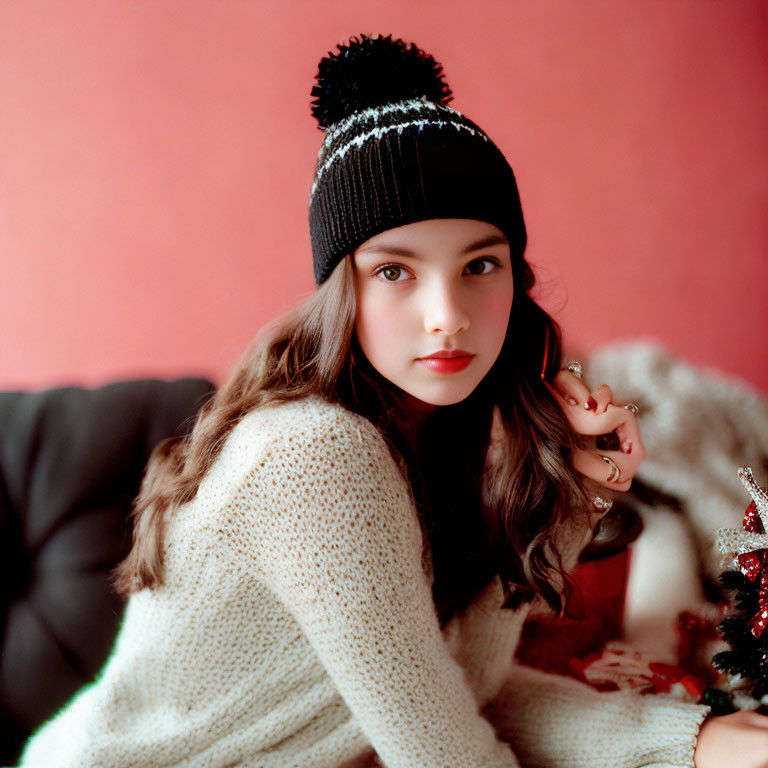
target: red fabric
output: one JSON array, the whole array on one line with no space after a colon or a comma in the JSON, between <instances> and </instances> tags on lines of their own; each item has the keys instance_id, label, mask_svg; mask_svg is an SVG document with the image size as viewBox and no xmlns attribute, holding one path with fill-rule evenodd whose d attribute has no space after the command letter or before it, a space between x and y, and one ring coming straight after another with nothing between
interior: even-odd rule
<instances>
[{"instance_id":1,"label":"red fabric","mask_svg":"<svg viewBox=\"0 0 768 768\"><path fill-rule=\"evenodd\" d=\"M574 657L581 658L598 651L607 641L621 637L622 631L622 620L629 570L630 548L601 559L579 564L572 574L577 586L564 611L564 615L554 619L530 619L525 623L516 656L519 662L526 665L561 674L569 674L569 660Z\"/></svg>"}]
</instances>

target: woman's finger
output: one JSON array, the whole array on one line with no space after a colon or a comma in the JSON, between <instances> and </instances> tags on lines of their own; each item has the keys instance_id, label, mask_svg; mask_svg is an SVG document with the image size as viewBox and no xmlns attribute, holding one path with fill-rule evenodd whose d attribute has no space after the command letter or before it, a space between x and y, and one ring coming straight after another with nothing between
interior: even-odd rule
<instances>
[{"instance_id":1,"label":"woman's finger","mask_svg":"<svg viewBox=\"0 0 768 768\"><path fill-rule=\"evenodd\" d=\"M583 449L575 449L571 455L571 463L575 470L605 488L619 492L623 492L629 489L637 467L637 462L629 461L629 457L618 452L607 451L603 454L612 460L614 465L618 468L618 475L610 464L604 461L599 454ZM613 475L614 479L608 480Z\"/></svg>"},{"instance_id":2,"label":"woman's finger","mask_svg":"<svg viewBox=\"0 0 768 768\"><path fill-rule=\"evenodd\" d=\"M561 369L556 375L551 384L545 381L545 383L550 390L562 403L572 407L579 405L583 408L586 406L590 393L588 388L580 378L566 369Z\"/></svg>"},{"instance_id":3,"label":"woman's finger","mask_svg":"<svg viewBox=\"0 0 768 768\"><path fill-rule=\"evenodd\" d=\"M550 386L551 391L554 388L556 394L570 406L580 405L586 410L594 411L599 414L605 412L606 408L613 400L613 394L609 386L604 384L591 392L582 379L566 369L562 369L558 373Z\"/></svg>"},{"instance_id":4,"label":"woman's finger","mask_svg":"<svg viewBox=\"0 0 768 768\"><path fill-rule=\"evenodd\" d=\"M639 427L635 413L625 407L612 404L607 408L605 416L607 425L612 427L611 431L615 431L619 441L619 446L622 453L632 456L636 466L644 460L646 454ZM596 415L596 421L600 419L602 415Z\"/></svg>"},{"instance_id":5,"label":"woman's finger","mask_svg":"<svg viewBox=\"0 0 768 768\"><path fill-rule=\"evenodd\" d=\"M639 440L639 430L635 415L630 411L619 405L609 404L604 413L598 413L574 406L569 406L563 409L568 420L575 432L585 435L593 435L606 434L615 430L622 442Z\"/></svg>"},{"instance_id":6,"label":"woman's finger","mask_svg":"<svg viewBox=\"0 0 768 768\"><path fill-rule=\"evenodd\" d=\"M591 401L588 399L587 404L589 409L593 410L598 414L604 413L609 405L613 402L613 394L609 386L604 384L601 385L590 393Z\"/></svg>"},{"instance_id":7,"label":"woman's finger","mask_svg":"<svg viewBox=\"0 0 768 768\"><path fill-rule=\"evenodd\" d=\"M624 420L615 428L623 452L636 456L638 464L644 460L646 454L637 419L634 413L622 407L620 410L624 413Z\"/></svg>"}]
</instances>

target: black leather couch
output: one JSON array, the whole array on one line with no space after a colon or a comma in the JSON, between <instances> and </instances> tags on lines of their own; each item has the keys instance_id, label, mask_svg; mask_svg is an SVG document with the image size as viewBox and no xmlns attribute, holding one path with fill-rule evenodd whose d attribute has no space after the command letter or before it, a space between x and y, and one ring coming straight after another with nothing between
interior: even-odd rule
<instances>
[{"instance_id":1,"label":"black leather couch","mask_svg":"<svg viewBox=\"0 0 768 768\"><path fill-rule=\"evenodd\" d=\"M182 432L192 426L194 415L214 389L205 379L186 378L174 381L142 380L118 382L93 389L65 387L36 392L0 392L0 765L14 765L25 740L82 686L92 680L109 654L122 614L122 602L110 588L109 573L128 552L131 538L130 505L138 490L145 465L154 446L162 439Z\"/></svg>"}]
</instances>

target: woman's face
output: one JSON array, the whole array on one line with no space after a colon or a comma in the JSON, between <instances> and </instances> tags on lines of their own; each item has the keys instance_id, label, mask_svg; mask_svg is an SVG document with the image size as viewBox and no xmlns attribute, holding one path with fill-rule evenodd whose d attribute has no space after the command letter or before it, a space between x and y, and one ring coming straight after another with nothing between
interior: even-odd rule
<instances>
[{"instance_id":1,"label":"woman's face","mask_svg":"<svg viewBox=\"0 0 768 768\"><path fill-rule=\"evenodd\" d=\"M359 343L368 360L381 375L424 405L450 405L461 401L471 394L496 361L505 337L513 299L513 279L508 241L498 228L488 223L470 219L431 219L408 224L379 233L360 245L353 254L357 306L356 332Z\"/></svg>"}]
</instances>

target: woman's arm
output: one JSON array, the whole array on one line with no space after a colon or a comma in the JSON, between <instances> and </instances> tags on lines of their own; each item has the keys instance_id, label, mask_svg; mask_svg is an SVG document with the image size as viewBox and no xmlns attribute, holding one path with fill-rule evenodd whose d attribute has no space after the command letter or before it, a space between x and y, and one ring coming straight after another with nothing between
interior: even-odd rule
<instances>
[{"instance_id":1,"label":"woman's arm","mask_svg":"<svg viewBox=\"0 0 768 768\"><path fill-rule=\"evenodd\" d=\"M422 536L409 490L381 436L368 421L340 410L334 421L326 417L276 442L266 463L253 472L247 490L254 505L246 551L251 552L257 573L294 615L364 733L388 768L430 768L461 765L470 768L511 768L518 765L509 746L497 739L490 724L483 718L459 665L451 657L440 631L430 587L422 565Z\"/></svg>"},{"instance_id":2,"label":"woman's arm","mask_svg":"<svg viewBox=\"0 0 768 768\"><path fill-rule=\"evenodd\" d=\"M644 767L691 768L699 729L710 708L705 706L680 702L665 695L642 695L629 691L601 692L577 680L517 665L512 670L497 697L485 708L484 713L496 728L498 735L511 743L521 763L527 768L636 768Z\"/></svg>"},{"instance_id":3,"label":"woman's arm","mask_svg":"<svg viewBox=\"0 0 768 768\"><path fill-rule=\"evenodd\" d=\"M738 756L738 768L765 768L768 764L768 717L753 711L739 711L725 716L709 718L702 726L697 741L694 757L695 768L728 768L735 764L734 756Z\"/></svg>"},{"instance_id":4,"label":"woman's arm","mask_svg":"<svg viewBox=\"0 0 768 768\"><path fill-rule=\"evenodd\" d=\"M638 768L642 766L691 766L696 745L696 768L730 768L730 762L722 762L723 738L717 733L698 746L697 733L709 708L678 702L666 696L644 695L630 691L611 693L600 692L574 679L503 662L512 658L524 612L502 610L503 594L497 579L463 611L449 622L444 634L466 672L485 715L495 726L500 737L511 743L520 762L526 768L545 766L549 768ZM755 733L754 729L745 735L744 743L749 744L762 737L768 746L768 730ZM507 646L501 654L487 652L500 643ZM718 718L712 722L717 732L728 718ZM745 724L734 723L728 733L739 727L745 732ZM761 763L746 762L742 768L754 768ZM707 722L707 732L713 727Z\"/></svg>"}]
</instances>

